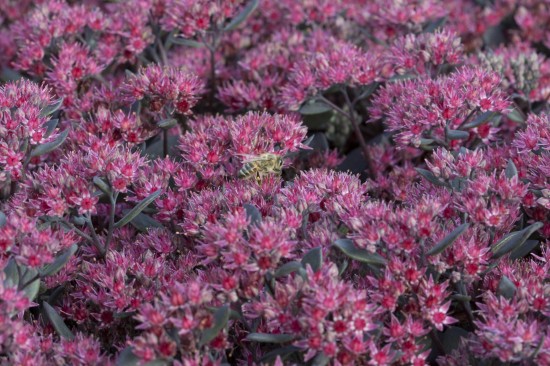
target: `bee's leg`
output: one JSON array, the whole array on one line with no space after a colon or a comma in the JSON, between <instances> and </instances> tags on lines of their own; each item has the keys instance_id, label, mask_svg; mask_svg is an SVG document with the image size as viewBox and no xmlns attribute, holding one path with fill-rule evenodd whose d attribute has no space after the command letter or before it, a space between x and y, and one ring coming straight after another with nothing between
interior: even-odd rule
<instances>
[{"instance_id":1,"label":"bee's leg","mask_svg":"<svg viewBox=\"0 0 550 366\"><path fill-rule=\"evenodd\" d=\"M261 185L262 180L263 176L260 172L257 172L256 175L256 182L259 184L257 185Z\"/></svg>"}]
</instances>

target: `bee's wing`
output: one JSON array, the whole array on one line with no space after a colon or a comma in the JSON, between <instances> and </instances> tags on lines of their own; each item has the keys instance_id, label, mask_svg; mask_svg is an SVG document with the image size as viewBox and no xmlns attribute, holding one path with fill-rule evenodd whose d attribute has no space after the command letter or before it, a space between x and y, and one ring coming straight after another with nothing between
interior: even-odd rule
<instances>
[{"instance_id":1,"label":"bee's wing","mask_svg":"<svg viewBox=\"0 0 550 366\"><path fill-rule=\"evenodd\" d=\"M242 163L244 164L253 162L260 161L268 160L268 158L267 157L262 155L242 154L236 154L242 159Z\"/></svg>"}]
</instances>

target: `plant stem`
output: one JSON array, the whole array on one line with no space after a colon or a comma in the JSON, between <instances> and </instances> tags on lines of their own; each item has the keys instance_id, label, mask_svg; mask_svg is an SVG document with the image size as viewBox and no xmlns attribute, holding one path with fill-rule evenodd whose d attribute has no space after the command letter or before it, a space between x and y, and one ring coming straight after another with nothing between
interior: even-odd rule
<instances>
[{"instance_id":1,"label":"plant stem","mask_svg":"<svg viewBox=\"0 0 550 366\"><path fill-rule=\"evenodd\" d=\"M162 62L162 65L167 65L168 63L168 59L166 51L161 38L160 35L157 38L158 47L160 55L160 58Z\"/></svg>"},{"instance_id":2,"label":"plant stem","mask_svg":"<svg viewBox=\"0 0 550 366\"><path fill-rule=\"evenodd\" d=\"M342 92L346 99L347 104L350 109L349 114L323 96L321 96L322 101L328 105L336 111L346 117L351 123L355 133L356 137L357 137L367 164L368 174L369 178L374 179L376 178L376 174L368 149L366 142L361 132L353 111L353 106L347 92L343 90Z\"/></svg>"},{"instance_id":3,"label":"plant stem","mask_svg":"<svg viewBox=\"0 0 550 366\"><path fill-rule=\"evenodd\" d=\"M468 318L472 325L473 326L475 327L474 318L472 311L471 304L467 301L461 301L462 304L467 314ZM464 283L463 283L461 279L456 285L457 289L460 294L464 296L468 296Z\"/></svg>"},{"instance_id":4,"label":"plant stem","mask_svg":"<svg viewBox=\"0 0 550 366\"><path fill-rule=\"evenodd\" d=\"M217 86L216 74L215 65L215 50L211 50L210 53L211 75L212 91L211 89L212 102L216 92Z\"/></svg>"},{"instance_id":5,"label":"plant stem","mask_svg":"<svg viewBox=\"0 0 550 366\"><path fill-rule=\"evenodd\" d=\"M163 129L162 137L163 139L163 156L166 157L168 156L168 148L169 150L168 141L168 129Z\"/></svg>"},{"instance_id":6,"label":"plant stem","mask_svg":"<svg viewBox=\"0 0 550 366\"><path fill-rule=\"evenodd\" d=\"M430 336L437 349L439 350L441 354L445 354L445 350L441 341L437 335L435 329L432 329L430 333Z\"/></svg>"},{"instance_id":7,"label":"plant stem","mask_svg":"<svg viewBox=\"0 0 550 366\"><path fill-rule=\"evenodd\" d=\"M110 207L109 224L107 237L105 245L103 255L102 254L103 258L107 253L111 242L114 229L114 222L116 207L116 201L118 196L118 192L116 192L110 195Z\"/></svg>"},{"instance_id":8,"label":"plant stem","mask_svg":"<svg viewBox=\"0 0 550 366\"><path fill-rule=\"evenodd\" d=\"M16 267L18 275L18 280L21 280L23 277L23 275L22 275L20 266L16 263L18 262L14 263L16 264Z\"/></svg>"},{"instance_id":9,"label":"plant stem","mask_svg":"<svg viewBox=\"0 0 550 366\"><path fill-rule=\"evenodd\" d=\"M29 280L21 285L19 285L18 290L23 290L29 285L35 281L40 279L40 274L38 273Z\"/></svg>"},{"instance_id":10,"label":"plant stem","mask_svg":"<svg viewBox=\"0 0 550 366\"><path fill-rule=\"evenodd\" d=\"M458 126L459 131L465 124L469 122L471 118L474 114L475 113L480 109L476 107L471 111L461 123L459 127Z\"/></svg>"},{"instance_id":11,"label":"plant stem","mask_svg":"<svg viewBox=\"0 0 550 366\"><path fill-rule=\"evenodd\" d=\"M91 243L94 243L93 238L88 235L79 229L69 222L68 222L64 220L60 220L59 222L67 226L71 229L73 230L79 235Z\"/></svg>"},{"instance_id":12,"label":"plant stem","mask_svg":"<svg viewBox=\"0 0 550 366\"><path fill-rule=\"evenodd\" d=\"M106 254L105 250L101 244L99 239L95 231L95 229L91 221L91 219L89 215L87 215L86 218L86 223L91 232L92 236L92 242L93 244L99 252L100 253L100 257L102 257Z\"/></svg>"},{"instance_id":13,"label":"plant stem","mask_svg":"<svg viewBox=\"0 0 550 366\"><path fill-rule=\"evenodd\" d=\"M201 40L210 53L210 69L211 83L210 100L210 104L213 105L214 103L214 98L216 93L217 87L216 73L215 62L215 57L218 40L218 33L217 35L218 30L214 28L212 35L212 42L210 43L206 41L205 37L201 35Z\"/></svg>"}]
</instances>

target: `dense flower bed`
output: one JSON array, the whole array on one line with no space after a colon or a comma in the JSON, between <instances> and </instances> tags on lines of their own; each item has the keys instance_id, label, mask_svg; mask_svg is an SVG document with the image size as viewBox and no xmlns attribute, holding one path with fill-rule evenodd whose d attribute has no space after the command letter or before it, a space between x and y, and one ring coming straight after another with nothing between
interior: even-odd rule
<instances>
[{"instance_id":1,"label":"dense flower bed","mask_svg":"<svg viewBox=\"0 0 550 366\"><path fill-rule=\"evenodd\" d=\"M0 0L0 365L379 365L550 365L550 36L550 2L543 0L135 0L122 1Z\"/></svg>"}]
</instances>

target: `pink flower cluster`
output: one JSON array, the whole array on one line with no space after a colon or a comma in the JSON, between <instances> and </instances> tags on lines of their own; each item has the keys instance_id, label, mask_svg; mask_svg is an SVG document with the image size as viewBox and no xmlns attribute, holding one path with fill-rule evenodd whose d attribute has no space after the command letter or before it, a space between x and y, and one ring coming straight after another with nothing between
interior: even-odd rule
<instances>
[{"instance_id":1,"label":"pink flower cluster","mask_svg":"<svg viewBox=\"0 0 550 366\"><path fill-rule=\"evenodd\" d=\"M468 123L476 121L479 114L489 112L505 112L510 105L500 86L500 79L497 74L485 71L479 68L470 68L464 67L449 75L435 79L413 79L388 84L374 99L370 111L372 120L383 119L389 131L394 133L396 141L401 148L408 146L418 147L433 144L454 148L461 146L460 139L473 142L477 139L487 142L493 139L497 130L486 120L479 123Z\"/></svg>"},{"instance_id":2,"label":"pink flower cluster","mask_svg":"<svg viewBox=\"0 0 550 366\"><path fill-rule=\"evenodd\" d=\"M129 102L145 99L151 112L159 112L165 109L173 113L172 111L182 114L190 114L190 110L197 102L198 96L202 91L202 84L195 76L187 75L175 68L161 67L157 65L153 65L139 71L137 75L131 75L122 87L124 91L122 94L124 99Z\"/></svg>"},{"instance_id":3,"label":"pink flower cluster","mask_svg":"<svg viewBox=\"0 0 550 366\"><path fill-rule=\"evenodd\" d=\"M391 0L242 0L220 1L132 0L128 1L0 0L0 275L0 365L152 366L293 365L377 366L550 365L550 72L547 4L529 0Z\"/></svg>"},{"instance_id":4,"label":"pink flower cluster","mask_svg":"<svg viewBox=\"0 0 550 366\"><path fill-rule=\"evenodd\" d=\"M183 162L187 165L191 166L201 179L217 181L226 176L235 176L248 156L253 156L265 153L273 153L284 158L288 154L296 151L303 146L301 142L305 139L306 130L296 115L270 115L266 113L249 113L234 119L218 117L208 117L189 121L189 126L192 130L181 136L179 148L182 152ZM187 183L182 188L187 189Z\"/></svg>"},{"instance_id":5,"label":"pink flower cluster","mask_svg":"<svg viewBox=\"0 0 550 366\"><path fill-rule=\"evenodd\" d=\"M381 65L375 53L365 53L353 45L325 37L317 46L317 47L295 64L289 77L290 81L283 89L281 98L284 106L291 110L296 110L306 100L326 90L335 85L347 85L354 86L367 85L380 79ZM318 52L325 48L330 48L330 52Z\"/></svg>"},{"instance_id":6,"label":"pink flower cluster","mask_svg":"<svg viewBox=\"0 0 550 366\"><path fill-rule=\"evenodd\" d=\"M0 183L2 187L9 189L10 183L20 181L25 174L27 167L33 158L40 156L35 149L38 145L50 142L58 136L56 129L56 123L52 122L48 123L50 115L48 108L54 101L50 90L29 81L23 80L15 83L8 83L0 87L0 133L2 137L0 143L0 162L2 170L0 174Z\"/></svg>"}]
</instances>

